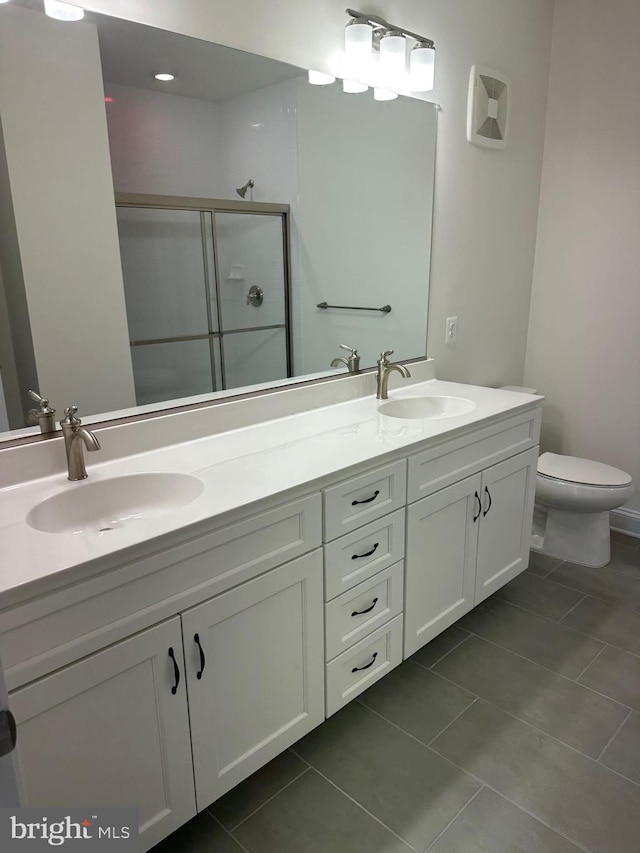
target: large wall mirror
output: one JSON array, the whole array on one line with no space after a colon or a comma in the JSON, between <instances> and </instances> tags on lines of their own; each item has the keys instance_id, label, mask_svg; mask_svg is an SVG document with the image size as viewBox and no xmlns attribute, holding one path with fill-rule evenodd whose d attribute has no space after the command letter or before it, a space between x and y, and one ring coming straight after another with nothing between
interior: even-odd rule
<instances>
[{"instance_id":1,"label":"large wall mirror","mask_svg":"<svg viewBox=\"0 0 640 853\"><path fill-rule=\"evenodd\" d=\"M63 287L56 294L56 311L68 317L68 335L59 322L46 359L34 318L38 293L25 291L23 268L28 248L12 233L12 209L10 153L0 157L4 188L0 248L0 375L4 389L18 388L18 395L0 394L0 434L0 439L26 433L27 389L36 386L59 411L74 401L88 420L108 419L334 373L331 361L342 354L340 343L358 348L362 367L372 366L382 349L394 349L396 360L425 356L437 109L432 103L405 97L378 103L371 94L344 94L340 81L328 86L311 86L305 70L233 49L114 18L92 14L80 25L97 27L113 187L109 191L117 222L120 277L107 285L124 293L126 327L118 342L129 387L120 397L114 392L105 411L92 391L103 382L115 389L115 367L103 377L98 359L86 380L77 379L72 401L56 390L55 353L71 343L84 315L77 300L65 306ZM48 38L71 38L72 25L56 23L48 28ZM29 2L12 13L42 19L35 3ZM16 74L12 80L13 97L34 84ZM17 105L0 116L6 138ZM176 79L162 83L153 74L169 70ZM60 44L59 61L65 62L65 47ZM49 168L57 169L54 149ZM46 361L48 387L42 380Z\"/></svg>"}]
</instances>

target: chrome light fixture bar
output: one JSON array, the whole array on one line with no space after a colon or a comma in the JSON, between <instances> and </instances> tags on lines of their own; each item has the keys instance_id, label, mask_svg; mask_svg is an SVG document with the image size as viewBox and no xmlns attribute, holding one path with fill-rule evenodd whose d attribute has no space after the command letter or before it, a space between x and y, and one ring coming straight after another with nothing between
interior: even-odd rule
<instances>
[{"instance_id":1,"label":"chrome light fixture bar","mask_svg":"<svg viewBox=\"0 0 640 853\"><path fill-rule=\"evenodd\" d=\"M370 14L347 8L346 12L351 18L345 28L345 57L354 69L354 75L366 79L375 67L380 89L392 89L401 87L405 80L410 90L420 92L432 91L434 84L435 54L435 43L429 38L391 23L379 16ZM415 42L410 52L408 78L405 73L407 38ZM379 44L378 62L374 62L374 55Z\"/></svg>"}]
</instances>

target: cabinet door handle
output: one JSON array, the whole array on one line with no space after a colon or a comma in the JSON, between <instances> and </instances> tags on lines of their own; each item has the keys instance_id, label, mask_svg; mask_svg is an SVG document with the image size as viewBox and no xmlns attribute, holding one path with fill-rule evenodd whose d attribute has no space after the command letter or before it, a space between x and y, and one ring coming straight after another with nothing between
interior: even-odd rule
<instances>
[{"instance_id":1,"label":"cabinet door handle","mask_svg":"<svg viewBox=\"0 0 640 853\"><path fill-rule=\"evenodd\" d=\"M373 665L378 655L378 651L373 654L372 660L367 664L361 667L356 667L352 668L352 673L368 669L369 668Z\"/></svg>"},{"instance_id":2,"label":"cabinet door handle","mask_svg":"<svg viewBox=\"0 0 640 853\"><path fill-rule=\"evenodd\" d=\"M367 608L361 611L353 611L351 616L354 617L368 613L372 611L375 607L379 599L377 597L373 599L372 604Z\"/></svg>"},{"instance_id":3,"label":"cabinet door handle","mask_svg":"<svg viewBox=\"0 0 640 853\"><path fill-rule=\"evenodd\" d=\"M353 560L370 556L374 553L379 546L379 543L375 543L372 549L368 552L361 554L356 554L352 555L351 559Z\"/></svg>"},{"instance_id":4,"label":"cabinet door handle","mask_svg":"<svg viewBox=\"0 0 640 853\"><path fill-rule=\"evenodd\" d=\"M492 499L489 491L487 486L485 486L485 492L487 496L489 501L487 507L486 505L486 509L483 510L483 517L486 516L490 509L492 504Z\"/></svg>"},{"instance_id":5,"label":"cabinet door handle","mask_svg":"<svg viewBox=\"0 0 640 853\"><path fill-rule=\"evenodd\" d=\"M180 671L175 656L173 647L169 647L168 654L171 659L173 663L174 669L175 684L171 689L172 694L175 695L177 692L178 686L180 682Z\"/></svg>"},{"instance_id":6,"label":"cabinet door handle","mask_svg":"<svg viewBox=\"0 0 640 853\"><path fill-rule=\"evenodd\" d=\"M17 728L15 719L10 709L0 710L0 757L10 754L16 746L17 738Z\"/></svg>"},{"instance_id":7,"label":"cabinet door handle","mask_svg":"<svg viewBox=\"0 0 640 853\"><path fill-rule=\"evenodd\" d=\"M369 503L375 500L380 493L380 491L376 490L372 497L366 499L360 500L352 500L352 506Z\"/></svg>"},{"instance_id":8,"label":"cabinet door handle","mask_svg":"<svg viewBox=\"0 0 640 853\"><path fill-rule=\"evenodd\" d=\"M477 501L478 505L477 510L477 514L474 515L473 520L474 524L477 521L481 514L482 509L482 505L480 497L477 491L475 491L475 500Z\"/></svg>"},{"instance_id":9,"label":"cabinet door handle","mask_svg":"<svg viewBox=\"0 0 640 853\"><path fill-rule=\"evenodd\" d=\"M196 675L197 679L200 680L204 671L205 667L205 657L198 633L194 633L194 641L197 645L199 650L200 660L200 669Z\"/></svg>"}]
</instances>

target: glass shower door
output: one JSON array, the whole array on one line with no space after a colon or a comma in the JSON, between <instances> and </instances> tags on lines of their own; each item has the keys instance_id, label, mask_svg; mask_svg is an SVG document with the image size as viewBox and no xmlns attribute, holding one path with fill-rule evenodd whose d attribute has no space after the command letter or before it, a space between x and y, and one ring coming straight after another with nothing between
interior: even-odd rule
<instances>
[{"instance_id":1,"label":"glass shower door","mask_svg":"<svg viewBox=\"0 0 640 853\"><path fill-rule=\"evenodd\" d=\"M117 213L126 305L137 403L144 404L208 393L220 386L220 375L217 337L218 327L217 301L215 293L211 213L192 210L164 209L118 206Z\"/></svg>"},{"instance_id":2,"label":"glass shower door","mask_svg":"<svg viewBox=\"0 0 640 853\"><path fill-rule=\"evenodd\" d=\"M214 218L218 279L218 288L222 366L225 387L238 387L285 378L291 375L289 328L289 297L286 265L287 251L284 215L215 211Z\"/></svg>"}]
</instances>

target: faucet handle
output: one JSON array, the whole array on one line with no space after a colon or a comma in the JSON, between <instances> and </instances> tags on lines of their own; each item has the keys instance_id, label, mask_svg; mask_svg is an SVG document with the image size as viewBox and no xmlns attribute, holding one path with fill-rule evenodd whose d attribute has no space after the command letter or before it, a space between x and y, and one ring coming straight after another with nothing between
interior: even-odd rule
<instances>
[{"instance_id":1,"label":"faucet handle","mask_svg":"<svg viewBox=\"0 0 640 853\"><path fill-rule=\"evenodd\" d=\"M27 392L30 398L39 404L39 411L42 413L55 413L55 410L50 407L49 403L49 399L43 397L37 392L33 390L29 389Z\"/></svg>"},{"instance_id":2,"label":"faucet handle","mask_svg":"<svg viewBox=\"0 0 640 853\"><path fill-rule=\"evenodd\" d=\"M339 347L344 350L349 352L353 358L358 356L358 351L357 349L345 344L339 344Z\"/></svg>"},{"instance_id":3,"label":"faucet handle","mask_svg":"<svg viewBox=\"0 0 640 853\"><path fill-rule=\"evenodd\" d=\"M380 358L380 363L385 364L389 363L388 362L388 356L393 355L394 351L395 350L391 349L390 350L382 352Z\"/></svg>"},{"instance_id":4,"label":"faucet handle","mask_svg":"<svg viewBox=\"0 0 640 853\"><path fill-rule=\"evenodd\" d=\"M81 420L75 416L79 408L75 405L72 405L64 409L65 414L65 418L60 422L62 426L77 426L81 424Z\"/></svg>"}]
</instances>

